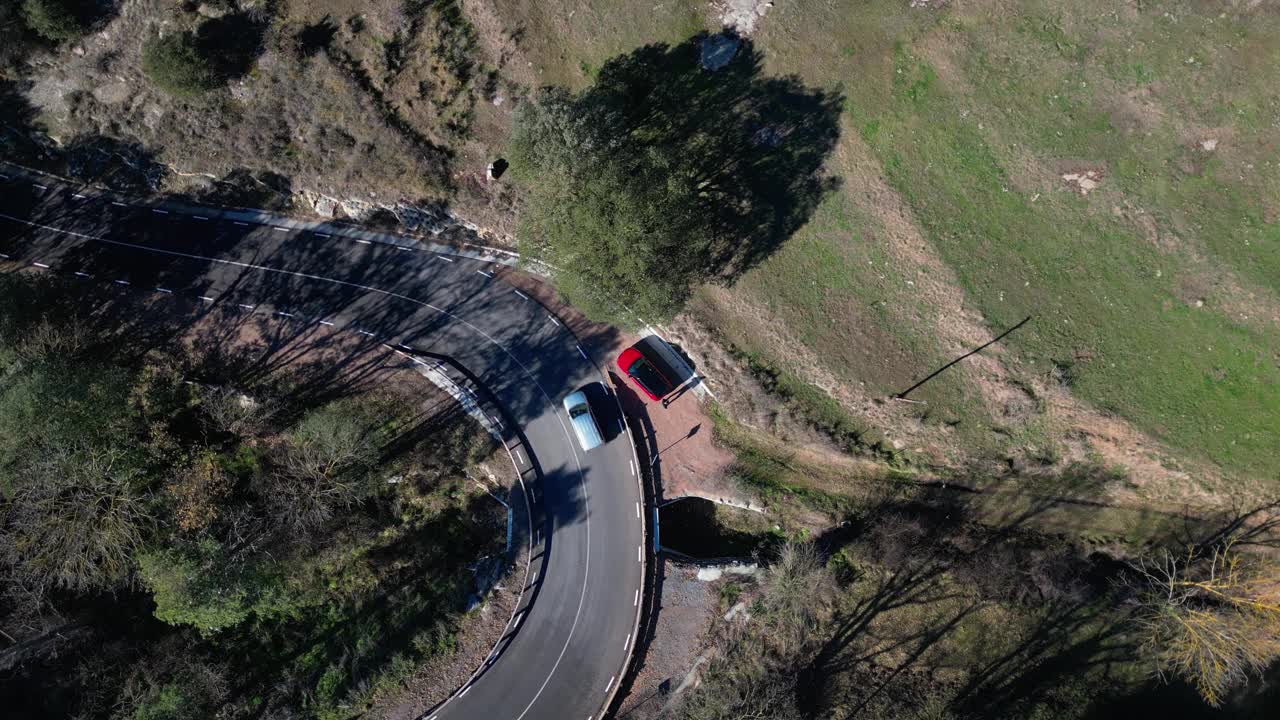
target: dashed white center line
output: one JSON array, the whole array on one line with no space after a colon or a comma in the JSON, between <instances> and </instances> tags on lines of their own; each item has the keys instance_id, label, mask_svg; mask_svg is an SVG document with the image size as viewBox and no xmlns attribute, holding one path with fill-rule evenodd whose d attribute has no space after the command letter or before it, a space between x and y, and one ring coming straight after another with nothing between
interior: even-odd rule
<instances>
[{"instance_id":1,"label":"dashed white center line","mask_svg":"<svg viewBox=\"0 0 1280 720\"><path fill-rule=\"evenodd\" d=\"M628 633L625 640L624 641L624 648L623 646L624 652L625 652L629 646L631 635L631 633Z\"/></svg>"},{"instance_id":2,"label":"dashed white center line","mask_svg":"<svg viewBox=\"0 0 1280 720\"><path fill-rule=\"evenodd\" d=\"M74 196L73 197L77 199L85 199L86 196L82 194L76 193L72 195Z\"/></svg>"},{"instance_id":3,"label":"dashed white center line","mask_svg":"<svg viewBox=\"0 0 1280 720\"><path fill-rule=\"evenodd\" d=\"M204 216L196 215L192 218L198 221L208 221L209 218Z\"/></svg>"},{"instance_id":4,"label":"dashed white center line","mask_svg":"<svg viewBox=\"0 0 1280 720\"><path fill-rule=\"evenodd\" d=\"M528 296L518 290L513 290L514 293L520 297L525 300L529 300Z\"/></svg>"},{"instance_id":5,"label":"dashed white center line","mask_svg":"<svg viewBox=\"0 0 1280 720\"><path fill-rule=\"evenodd\" d=\"M238 304L238 307L251 311L253 311L254 310L256 306L252 305L242 304Z\"/></svg>"},{"instance_id":6,"label":"dashed white center line","mask_svg":"<svg viewBox=\"0 0 1280 720\"><path fill-rule=\"evenodd\" d=\"M361 239L356 239L355 242L359 244L369 245L372 244L370 241Z\"/></svg>"},{"instance_id":7,"label":"dashed white center line","mask_svg":"<svg viewBox=\"0 0 1280 720\"><path fill-rule=\"evenodd\" d=\"M43 185L39 184L35 184L35 187L39 188L39 189L47 191L48 190L48 186Z\"/></svg>"},{"instance_id":8,"label":"dashed white center line","mask_svg":"<svg viewBox=\"0 0 1280 720\"><path fill-rule=\"evenodd\" d=\"M112 206L125 207L126 205L127 204L121 202L115 201L111 201Z\"/></svg>"},{"instance_id":9,"label":"dashed white center line","mask_svg":"<svg viewBox=\"0 0 1280 720\"><path fill-rule=\"evenodd\" d=\"M10 259L10 256L6 254L0 254L0 259Z\"/></svg>"},{"instance_id":10,"label":"dashed white center line","mask_svg":"<svg viewBox=\"0 0 1280 720\"><path fill-rule=\"evenodd\" d=\"M635 506L636 517L640 519L640 504L636 501Z\"/></svg>"},{"instance_id":11,"label":"dashed white center line","mask_svg":"<svg viewBox=\"0 0 1280 720\"><path fill-rule=\"evenodd\" d=\"M116 284L117 284L125 286L129 286L130 282L126 280L120 280L119 279L112 281Z\"/></svg>"},{"instance_id":12,"label":"dashed white center line","mask_svg":"<svg viewBox=\"0 0 1280 720\"><path fill-rule=\"evenodd\" d=\"M632 476L635 476L635 465L633 460L629 460L629 465Z\"/></svg>"},{"instance_id":13,"label":"dashed white center line","mask_svg":"<svg viewBox=\"0 0 1280 720\"><path fill-rule=\"evenodd\" d=\"M74 271L74 275L78 277L90 278L94 277L91 274L80 271Z\"/></svg>"},{"instance_id":14,"label":"dashed white center line","mask_svg":"<svg viewBox=\"0 0 1280 720\"><path fill-rule=\"evenodd\" d=\"M173 291L169 289L160 287L155 287L155 291L162 294L172 294Z\"/></svg>"},{"instance_id":15,"label":"dashed white center line","mask_svg":"<svg viewBox=\"0 0 1280 720\"><path fill-rule=\"evenodd\" d=\"M575 347L580 355L585 359L589 359L587 355L580 346L575 344Z\"/></svg>"},{"instance_id":16,"label":"dashed white center line","mask_svg":"<svg viewBox=\"0 0 1280 720\"><path fill-rule=\"evenodd\" d=\"M276 311L275 314L282 317L291 318L295 317L294 314L282 311Z\"/></svg>"},{"instance_id":17,"label":"dashed white center line","mask_svg":"<svg viewBox=\"0 0 1280 720\"><path fill-rule=\"evenodd\" d=\"M244 222L237 221L233 221L233 224L239 226L248 226L248 223Z\"/></svg>"},{"instance_id":18,"label":"dashed white center line","mask_svg":"<svg viewBox=\"0 0 1280 720\"><path fill-rule=\"evenodd\" d=\"M199 299L203 301L210 302L214 302L214 298L207 296L199 296L198 300Z\"/></svg>"},{"instance_id":19,"label":"dashed white center line","mask_svg":"<svg viewBox=\"0 0 1280 720\"><path fill-rule=\"evenodd\" d=\"M274 226L273 225L273 229L277 231L286 232L290 229L286 227Z\"/></svg>"},{"instance_id":20,"label":"dashed white center line","mask_svg":"<svg viewBox=\"0 0 1280 720\"><path fill-rule=\"evenodd\" d=\"M330 238L333 237L329 234L325 233L316 233L317 236L326 238Z\"/></svg>"},{"instance_id":21,"label":"dashed white center line","mask_svg":"<svg viewBox=\"0 0 1280 720\"><path fill-rule=\"evenodd\" d=\"M375 337L375 333L360 329L357 329L356 332L363 335L371 337Z\"/></svg>"},{"instance_id":22,"label":"dashed white center line","mask_svg":"<svg viewBox=\"0 0 1280 720\"><path fill-rule=\"evenodd\" d=\"M633 607L638 605L638 601L639 589L635 590L635 594L633 600Z\"/></svg>"},{"instance_id":23,"label":"dashed white center line","mask_svg":"<svg viewBox=\"0 0 1280 720\"><path fill-rule=\"evenodd\" d=\"M408 351L412 352L413 350L414 349L406 345L398 343L397 346L402 349Z\"/></svg>"},{"instance_id":24,"label":"dashed white center line","mask_svg":"<svg viewBox=\"0 0 1280 720\"><path fill-rule=\"evenodd\" d=\"M562 324L553 316L549 315L548 316L548 320L558 327Z\"/></svg>"},{"instance_id":25,"label":"dashed white center line","mask_svg":"<svg viewBox=\"0 0 1280 720\"><path fill-rule=\"evenodd\" d=\"M50 266L46 264L38 262L33 262L32 264L37 267L48 269Z\"/></svg>"},{"instance_id":26,"label":"dashed white center line","mask_svg":"<svg viewBox=\"0 0 1280 720\"><path fill-rule=\"evenodd\" d=\"M151 211L156 214L159 214L166 215L170 213L168 211L156 208L152 208Z\"/></svg>"},{"instance_id":27,"label":"dashed white center line","mask_svg":"<svg viewBox=\"0 0 1280 720\"><path fill-rule=\"evenodd\" d=\"M637 546L637 561L640 562L642 561L642 546Z\"/></svg>"},{"instance_id":28,"label":"dashed white center line","mask_svg":"<svg viewBox=\"0 0 1280 720\"><path fill-rule=\"evenodd\" d=\"M401 246L396 246L396 249L400 251L404 251L406 252L413 251L413 248L409 247Z\"/></svg>"},{"instance_id":29,"label":"dashed white center line","mask_svg":"<svg viewBox=\"0 0 1280 720\"><path fill-rule=\"evenodd\" d=\"M329 321L323 320L318 320L317 322L322 325L327 326L334 326L334 323Z\"/></svg>"},{"instance_id":30,"label":"dashed white center line","mask_svg":"<svg viewBox=\"0 0 1280 720\"><path fill-rule=\"evenodd\" d=\"M450 258L442 256L442 255L434 255L435 259L444 261L450 263L454 262L454 260Z\"/></svg>"},{"instance_id":31,"label":"dashed white center line","mask_svg":"<svg viewBox=\"0 0 1280 720\"><path fill-rule=\"evenodd\" d=\"M486 277L491 278L493 277L493 274L477 269L476 272Z\"/></svg>"}]
</instances>

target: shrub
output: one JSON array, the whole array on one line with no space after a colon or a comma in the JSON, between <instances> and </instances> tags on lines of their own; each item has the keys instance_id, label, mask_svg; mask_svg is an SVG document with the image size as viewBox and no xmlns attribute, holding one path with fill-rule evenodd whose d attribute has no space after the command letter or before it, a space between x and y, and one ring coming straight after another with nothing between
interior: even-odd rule
<instances>
[{"instance_id":1,"label":"shrub","mask_svg":"<svg viewBox=\"0 0 1280 720\"><path fill-rule=\"evenodd\" d=\"M74 0L25 0L22 4L22 14L29 28L49 41L58 42L75 39L89 32L89 25L82 4Z\"/></svg>"},{"instance_id":2,"label":"shrub","mask_svg":"<svg viewBox=\"0 0 1280 720\"><path fill-rule=\"evenodd\" d=\"M164 91L180 97L191 97L215 89L224 83L225 79L218 71L215 63L206 57L193 33L183 32L160 36L155 36L146 41L143 50L143 69L148 78Z\"/></svg>"}]
</instances>

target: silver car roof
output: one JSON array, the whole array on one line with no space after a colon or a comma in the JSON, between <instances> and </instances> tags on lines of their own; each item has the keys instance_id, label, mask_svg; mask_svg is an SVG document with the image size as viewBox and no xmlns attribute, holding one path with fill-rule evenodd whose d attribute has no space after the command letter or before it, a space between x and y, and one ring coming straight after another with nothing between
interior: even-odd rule
<instances>
[{"instance_id":1,"label":"silver car roof","mask_svg":"<svg viewBox=\"0 0 1280 720\"><path fill-rule=\"evenodd\" d=\"M604 441L587 401L586 395L581 389L565 396L564 405L566 412L569 416L575 432L584 451L600 446ZM587 412L574 417L572 410L579 405L586 406Z\"/></svg>"}]
</instances>

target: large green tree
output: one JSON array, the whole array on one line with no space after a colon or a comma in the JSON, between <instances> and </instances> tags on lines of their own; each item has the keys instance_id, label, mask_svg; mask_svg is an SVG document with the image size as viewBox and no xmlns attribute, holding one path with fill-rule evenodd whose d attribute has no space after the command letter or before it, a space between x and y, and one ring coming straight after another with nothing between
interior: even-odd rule
<instances>
[{"instance_id":1,"label":"large green tree","mask_svg":"<svg viewBox=\"0 0 1280 720\"><path fill-rule=\"evenodd\" d=\"M759 55L743 40L732 62L716 71L701 66L703 43L723 40L701 36L675 47L653 44L605 63L594 86L574 95L562 89L545 89L518 110L511 148L513 173L529 190L520 232L522 252L556 266L556 284L579 308L599 319L661 319L676 313L699 284L710 281L730 282L768 255L806 221L830 184L821 168L838 135L839 96L807 89L795 78L764 78Z\"/></svg>"}]
</instances>

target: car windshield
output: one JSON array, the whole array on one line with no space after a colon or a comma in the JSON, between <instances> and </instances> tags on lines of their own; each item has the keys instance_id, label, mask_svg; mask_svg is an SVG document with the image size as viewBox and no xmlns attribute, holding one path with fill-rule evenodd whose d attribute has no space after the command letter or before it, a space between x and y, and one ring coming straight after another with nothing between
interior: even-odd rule
<instances>
[{"instance_id":1,"label":"car windshield","mask_svg":"<svg viewBox=\"0 0 1280 720\"><path fill-rule=\"evenodd\" d=\"M636 359L627 370L628 375L638 382L653 395L663 395L668 388L666 381L651 364L641 357Z\"/></svg>"},{"instance_id":2,"label":"car windshield","mask_svg":"<svg viewBox=\"0 0 1280 720\"><path fill-rule=\"evenodd\" d=\"M576 418L588 413L589 409L587 404L582 403L573 406L569 411L571 418Z\"/></svg>"}]
</instances>

